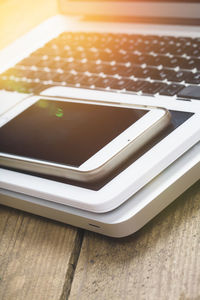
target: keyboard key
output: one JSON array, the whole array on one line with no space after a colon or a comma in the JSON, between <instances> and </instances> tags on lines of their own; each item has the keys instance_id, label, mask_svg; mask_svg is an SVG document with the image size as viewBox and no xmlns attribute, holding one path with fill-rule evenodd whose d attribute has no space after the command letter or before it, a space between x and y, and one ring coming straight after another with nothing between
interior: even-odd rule
<instances>
[{"instance_id":1,"label":"keyboard key","mask_svg":"<svg viewBox=\"0 0 200 300\"><path fill-rule=\"evenodd\" d=\"M195 84L200 84L200 72L196 73L192 73L188 79L187 80L188 83Z\"/></svg>"},{"instance_id":2,"label":"keyboard key","mask_svg":"<svg viewBox=\"0 0 200 300\"><path fill-rule=\"evenodd\" d=\"M169 81L176 81L174 80L175 78L176 72L173 70L165 69L163 69L161 70L159 76L160 74L160 80L164 80L167 79Z\"/></svg>"},{"instance_id":3,"label":"keyboard key","mask_svg":"<svg viewBox=\"0 0 200 300\"><path fill-rule=\"evenodd\" d=\"M148 86L148 82L139 80L137 81L132 80L130 83L131 84L127 86L126 89L128 91L134 92L138 92L142 90L142 88L144 88L147 84Z\"/></svg>"},{"instance_id":4,"label":"keyboard key","mask_svg":"<svg viewBox=\"0 0 200 300\"><path fill-rule=\"evenodd\" d=\"M167 69L160 69L162 70L155 69L151 69L151 70L149 74L151 78L151 79L163 81L162 80L168 79L166 80L173 82L178 82L187 81L189 77L191 74L191 72L183 71L177 71L177 72L173 70Z\"/></svg>"},{"instance_id":5,"label":"keyboard key","mask_svg":"<svg viewBox=\"0 0 200 300\"><path fill-rule=\"evenodd\" d=\"M84 63L86 64L81 64L83 65L79 67L81 67L81 72L84 68L85 70L84 69L85 73L87 71L91 73L98 74L103 73L104 71L104 66L101 62L100 64L94 63Z\"/></svg>"},{"instance_id":6,"label":"keyboard key","mask_svg":"<svg viewBox=\"0 0 200 300\"><path fill-rule=\"evenodd\" d=\"M86 76L88 75L84 76L81 80L81 86L84 86L89 87L93 85L95 86L95 82L100 78L97 76L92 75L94 76Z\"/></svg>"},{"instance_id":7,"label":"keyboard key","mask_svg":"<svg viewBox=\"0 0 200 300\"><path fill-rule=\"evenodd\" d=\"M181 68L179 69L186 69L190 70L196 68L199 70L200 70L200 59L190 58L188 59L183 59L182 62L180 62L178 66Z\"/></svg>"},{"instance_id":8,"label":"keyboard key","mask_svg":"<svg viewBox=\"0 0 200 300\"><path fill-rule=\"evenodd\" d=\"M154 80L163 80L163 79L160 74L161 74L161 70L154 68L150 68L149 66L147 69L149 73L149 77Z\"/></svg>"},{"instance_id":9,"label":"keyboard key","mask_svg":"<svg viewBox=\"0 0 200 300\"><path fill-rule=\"evenodd\" d=\"M123 77L129 77L133 75L133 72L134 66L121 66L121 64L118 68L118 74Z\"/></svg>"},{"instance_id":10,"label":"keyboard key","mask_svg":"<svg viewBox=\"0 0 200 300\"><path fill-rule=\"evenodd\" d=\"M120 69L120 66L118 65L114 65L106 64L108 65L102 64L102 69L103 73L107 75L113 75L120 74L124 73L122 74L126 73L122 71L127 67L123 66ZM121 69L121 71L119 70Z\"/></svg>"},{"instance_id":11,"label":"keyboard key","mask_svg":"<svg viewBox=\"0 0 200 300\"><path fill-rule=\"evenodd\" d=\"M187 52L187 55L194 57L200 57L200 51L199 47L195 48L189 48Z\"/></svg>"},{"instance_id":12,"label":"keyboard key","mask_svg":"<svg viewBox=\"0 0 200 300\"><path fill-rule=\"evenodd\" d=\"M185 87L184 85L176 84L172 84L168 85L159 92L161 95L172 96L176 95L177 93Z\"/></svg>"},{"instance_id":13,"label":"keyboard key","mask_svg":"<svg viewBox=\"0 0 200 300\"><path fill-rule=\"evenodd\" d=\"M37 78L41 80L42 81L48 81L53 80L53 79L56 75L56 73L52 72L47 72L41 71L43 72L39 71L41 72L34 72L37 74L36 77Z\"/></svg>"},{"instance_id":14,"label":"keyboard key","mask_svg":"<svg viewBox=\"0 0 200 300\"><path fill-rule=\"evenodd\" d=\"M148 83L141 88L143 89L141 89L143 94L146 94L153 95L157 93L162 89L162 90L167 87L167 84L158 82L154 82L152 83L150 82Z\"/></svg>"},{"instance_id":15,"label":"keyboard key","mask_svg":"<svg viewBox=\"0 0 200 300\"><path fill-rule=\"evenodd\" d=\"M104 58L100 51L94 51L86 50L85 52L83 51L80 57L78 57L74 55L72 56L76 58L74 59L82 59L86 58L89 61L106 60L105 61L108 60L109 61L108 57L107 60L105 56L105 58Z\"/></svg>"},{"instance_id":16,"label":"keyboard key","mask_svg":"<svg viewBox=\"0 0 200 300\"><path fill-rule=\"evenodd\" d=\"M131 82L131 80L123 79L114 79L110 85L110 88L113 89L119 90L126 89L126 88Z\"/></svg>"},{"instance_id":17,"label":"keyboard key","mask_svg":"<svg viewBox=\"0 0 200 300\"><path fill-rule=\"evenodd\" d=\"M137 78L146 78L150 77L150 75L151 69L149 68L133 67L132 70L132 74L130 74Z\"/></svg>"},{"instance_id":18,"label":"keyboard key","mask_svg":"<svg viewBox=\"0 0 200 300\"><path fill-rule=\"evenodd\" d=\"M112 60L116 61L118 63L124 63L124 64L129 62L134 64L136 63L135 61L136 55L134 55L130 52L127 52L127 50L125 50L125 53L119 53L118 48L117 51L116 51L114 56Z\"/></svg>"},{"instance_id":19,"label":"keyboard key","mask_svg":"<svg viewBox=\"0 0 200 300\"><path fill-rule=\"evenodd\" d=\"M188 69L190 70L194 68L194 64L195 64L194 60L176 56L175 56L171 58L170 57L169 63L165 65L165 67L172 68L179 67L181 69Z\"/></svg>"},{"instance_id":20,"label":"keyboard key","mask_svg":"<svg viewBox=\"0 0 200 300\"><path fill-rule=\"evenodd\" d=\"M52 82L59 83L66 83L68 82L68 78L72 75L71 74L66 72L64 73L51 73L53 76L50 78L54 81Z\"/></svg>"},{"instance_id":21,"label":"keyboard key","mask_svg":"<svg viewBox=\"0 0 200 300\"><path fill-rule=\"evenodd\" d=\"M195 59L191 60L194 61L193 67L197 69L199 72L200 70L200 58L199 59Z\"/></svg>"},{"instance_id":22,"label":"keyboard key","mask_svg":"<svg viewBox=\"0 0 200 300\"><path fill-rule=\"evenodd\" d=\"M67 84L74 85L81 84L81 81L83 77L83 74L79 74L75 75L71 74L68 78L67 76Z\"/></svg>"},{"instance_id":23,"label":"keyboard key","mask_svg":"<svg viewBox=\"0 0 200 300\"><path fill-rule=\"evenodd\" d=\"M177 71L176 73L175 71L174 78L170 81L181 82L183 81L188 82L188 78L190 78L192 74L191 72L185 71Z\"/></svg>"},{"instance_id":24,"label":"keyboard key","mask_svg":"<svg viewBox=\"0 0 200 300\"><path fill-rule=\"evenodd\" d=\"M191 99L195 99L200 100L200 86L188 86L183 89L178 93L178 97L182 98Z\"/></svg>"},{"instance_id":25,"label":"keyboard key","mask_svg":"<svg viewBox=\"0 0 200 300\"><path fill-rule=\"evenodd\" d=\"M124 65L117 64L113 65L109 64L101 64L101 72L102 72L106 75L111 75L113 76L118 74L119 75L123 77L131 77L129 76L133 75L133 67L128 67Z\"/></svg>"},{"instance_id":26,"label":"keyboard key","mask_svg":"<svg viewBox=\"0 0 200 300\"><path fill-rule=\"evenodd\" d=\"M100 52L93 52L95 53L95 57L92 56L92 59L89 55L88 58L88 59L93 60L101 59L99 60L103 61L107 61L108 62L112 61L117 60L117 58L112 51L102 51Z\"/></svg>"},{"instance_id":27,"label":"keyboard key","mask_svg":"<svg viewBox=\"0 0 200 300\"><path fill-rule=\"evenodd\" d=\"M156 58L158 57L151 55L146 54L143 54L139 55L135 55L135 62L133 59L133 63L141 65L142 64L150 65L152 66L156 66L160 65L156 62Z\"/></svg>"},{"instance_id":28,"label":"keyboard key","mask_svg":"<svg viewBox=\"0 0 200 300\"><path fill-rule=\"evenodd\" d=\"M55 60L50 60L47 65L49 69L58 70L56 69L61 69L65 71L72 71L70 70L74 69L75 64L73 63L68 62L61 60L57 60L53 59Z\"/></svg>"},{"instance_id":29,"label":"keyboard key","mask_svg":"<svg viewBox=\"0 0 200 300\"><path fill-rule=\"evenodd\" d=\"M158 55L154 57L154 64L151 65L155 66L159 66L162 65L164 67L169 67L170 65L170 57L162 55Z\"/></svg>"},{"instance_id":30,"label":"keyboard key","mask_svg":"<svg viewBox=\"0 0 200 300\"><path fill-rule=\"evenodd\" d=\"M95 82L95 86L99 88L103 88L105 89L110 87L112 83L112 82L114 79L106 77L107 78L103 78L101 77Z\"/></svg>"}]
</instances>

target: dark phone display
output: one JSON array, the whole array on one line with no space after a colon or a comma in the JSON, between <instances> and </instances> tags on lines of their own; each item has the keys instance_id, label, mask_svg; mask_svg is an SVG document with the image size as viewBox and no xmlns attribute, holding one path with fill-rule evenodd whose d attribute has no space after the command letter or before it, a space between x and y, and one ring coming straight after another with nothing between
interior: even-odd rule
<instances>
[{"instance_id":1,"label":"dark phone display","mask_svg":"<svg viewBox=\"0 0 200 300\"><path fill-rule=\"evenodd\" d=\"M102 148L135 122L147 113L147 111L134 109L87 104L71 102L55 101L41 99L12 120L0 128L0 152L10 154L41 160L69 165L77 167L81 165Z\"/></svg>"}]
</instances>

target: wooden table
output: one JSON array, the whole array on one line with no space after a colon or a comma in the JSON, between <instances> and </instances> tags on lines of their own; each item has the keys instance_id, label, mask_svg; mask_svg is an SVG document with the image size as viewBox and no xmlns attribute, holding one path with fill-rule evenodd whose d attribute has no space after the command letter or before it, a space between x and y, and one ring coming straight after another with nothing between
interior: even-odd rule
<instances>
[{"instance_id":1,"label":"wooden table","mask_svg":"<svg viewBox=\"0 0 200 300\"><path fill-rule=\"evenodd\" d=\"M198 182L136 234L119 240L106 237L78 229L36 216L9 208L0 206L0 300L40 300L77 299L81 300L88 299L115 299L125 299L138 300L142 299L163 300L196 300L200 299L200 182ZM0 0L0 47L4 46L21 34L25 32L45 18L56 13L56 5L54 0Z\"/></svg>"}]
</instances>

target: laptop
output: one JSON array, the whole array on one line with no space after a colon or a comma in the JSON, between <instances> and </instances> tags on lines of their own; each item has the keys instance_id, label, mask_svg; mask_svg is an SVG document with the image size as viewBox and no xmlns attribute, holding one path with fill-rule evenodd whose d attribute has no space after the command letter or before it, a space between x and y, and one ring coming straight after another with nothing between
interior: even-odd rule
<instances>
[{"instance_id":1,"label":"laptop","mask_svg":"<svg viewBox=\"0 0 200 300\"><path fill-rule=\"evenodd\" d=\"M12 110L32 99L41 99L63 101L80 99L82 101L92 101L160 107L169 111L171 115L171 126L163 135L109 178L94 185L81 184L64 179L14 170L2 166L0 170L0 204L12 207L106 235L116 237L128 236L138 230L199 179L200 175L200 27L200 1L135 1L102 1L58 0L60 14L47 20L0 52L0 127L8 121L8 117Z\"/></svg>"}]
</instances>

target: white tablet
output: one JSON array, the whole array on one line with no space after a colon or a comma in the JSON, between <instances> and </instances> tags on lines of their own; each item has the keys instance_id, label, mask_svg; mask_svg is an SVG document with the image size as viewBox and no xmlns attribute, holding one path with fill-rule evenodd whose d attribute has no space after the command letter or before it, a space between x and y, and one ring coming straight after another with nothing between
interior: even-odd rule
<instances>
[{"instance_id":1,"label":"white tablet","mask_svg":"<svg viewBox=\"0 0 200 300\"><path fill-rule=\"evenodd\" d=\"M197 105L182 101L175 101L169 100L165 105L166 108L180 113L186 111L189 116L185 122L161 140L132 163L124 170L105 184L97 189L82 187L71 184L59 182L13 171L4 169L0 169L0 187L21 193L63 204L89 211L98 213L111 211L126 201L131 196L138 191L179 157L199 141L200 135L199 123L200 121L200 112ZM83 97L86 101L95 100L100 101L106 93L79 89L61 88L53 88L46 91L45 93L54 97L60 95L60 100L68 95L70 99ZM129 95L117 94L107 92L106 95L108 101L117 103L134 103L136 106L141 103L140 97ZM157 106L158 100L147 97L143 97L143 105ZM20 104L24 104L26 100Z\"/></svg>"}]
</instances>

